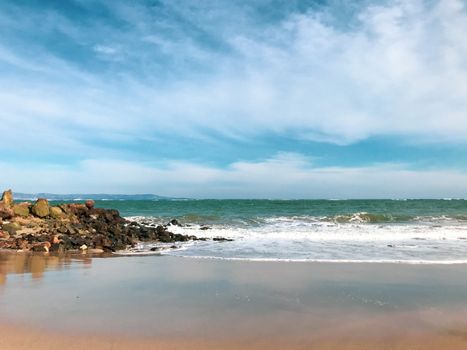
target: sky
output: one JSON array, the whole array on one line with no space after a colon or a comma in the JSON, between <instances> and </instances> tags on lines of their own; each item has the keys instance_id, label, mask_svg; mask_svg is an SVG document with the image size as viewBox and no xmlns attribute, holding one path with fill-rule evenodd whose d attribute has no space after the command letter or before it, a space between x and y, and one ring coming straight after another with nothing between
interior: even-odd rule
<instances>
[{"instance_id":1,"label":"sky","mask_svg":"<svg viewBox=\"0 0 467 350\"><path fill-rule=\"evenodd\" d=\"M467 2L463 0L344 1L334 0L144 0L42 0L5 0L0 2L0 187L20 192L84 193L151 193L168 196L203 198L467 198Z\"/></svg>"}]
</instances>

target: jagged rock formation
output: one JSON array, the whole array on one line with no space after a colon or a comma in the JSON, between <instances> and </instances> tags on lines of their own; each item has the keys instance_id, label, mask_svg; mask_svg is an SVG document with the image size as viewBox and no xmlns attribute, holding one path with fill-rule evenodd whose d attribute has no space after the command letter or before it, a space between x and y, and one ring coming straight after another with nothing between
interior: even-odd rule
<instances>
[{"instance_id":1,"label":"jagged rock formation","mask_svg":"<svg viewBox=\"0 0 467 350\"><path fill-rule=\"evenodd\" d=\"M170 232L167 226L148 227L122 218L117 210L110 209L94 208L94 201L89 200L82 204L73 203L53 206L45 199L41 198L34 203L24 202L15 204L11 190L4 191L0 205L0 249L11 249L27 251L60 252L72 250L87 250L93 252L112 252L134 246L138 241L172 242L196 240L196 236L187 236Z\"/></svg>"}]
</instances>

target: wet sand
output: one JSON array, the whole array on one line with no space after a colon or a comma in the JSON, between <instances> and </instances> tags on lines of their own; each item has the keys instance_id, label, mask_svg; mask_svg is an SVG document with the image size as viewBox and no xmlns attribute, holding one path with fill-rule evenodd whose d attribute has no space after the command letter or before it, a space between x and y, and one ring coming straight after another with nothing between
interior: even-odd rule
<instances>
[{"instance_id":1,"label":"wet sand","mask_svg":"<svg viewBox=\"0 0 467 350\"><path fill-rule=\"evenodd\" d=\"M115 258L59 257L8 253L0 255L0 349L187 349L276 349L467 349L467 265L339 264L267 262L250 262L190 259L171 257L123 257Z\"/></svg>"},{"instance_id":2,"label":"wet sand","mask_svg":"<svg viewBox=\"0 0 467 350\"><path fill-rule=\"evenodd\" d=\"M235 339L220 341L197 339L188 340L184 339L144 339L118 336L108 337L68 335L31 330L20 328L2 327L0 345L1 350L18 350L35 349L39 350L60 349L78 350L83 349L103 349L124 350L128 349L137 350L162 349L174 350L185 349L204 349L208 350L221 349L231 350L238 349L248 349L252 350L265 349L304 349L329 350L333 349L346 350L374 350L379 349L390 350L413 350L466 349L466 342L465 335L435 335L431 334L415 337L389 337L378 339L363 339L341 338L337 335L334 339L320 340L273 340L239 341Z\"/></svg>"}]
</instances>

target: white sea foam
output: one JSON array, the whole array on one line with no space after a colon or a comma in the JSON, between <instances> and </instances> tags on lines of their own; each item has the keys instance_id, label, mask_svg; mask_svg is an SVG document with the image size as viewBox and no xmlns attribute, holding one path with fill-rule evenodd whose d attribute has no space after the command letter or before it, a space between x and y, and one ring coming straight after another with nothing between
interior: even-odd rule
<instances>
[{"instance_id":1,"label":"white sea foam","mask_svg":"<svg viewBox=\"0 0 467 350\"><path fill-rule=\"evenodd\" d=\"M423 217L408 223L392 223L370 224L363 220L365 213L357 213L343 223L332 221L325 217L300 216L263 218L251 225L218 224L209 226L208 230L203 230L204 225L194 224L183 226L169 225L170 232L190 235L210 239L218 237L231 238L233 242L201 241L182 245L181 249L168 249L161 254L201 258L215 258L260 261L296 261L398 263L423 264L450 264L467 262L467 222L446 217ZM149 224L163 223L161 218L134 217L130 219ZM142 252L148 251L153 245L144 245L138 248Z\"/></svg>"}]
</instances>

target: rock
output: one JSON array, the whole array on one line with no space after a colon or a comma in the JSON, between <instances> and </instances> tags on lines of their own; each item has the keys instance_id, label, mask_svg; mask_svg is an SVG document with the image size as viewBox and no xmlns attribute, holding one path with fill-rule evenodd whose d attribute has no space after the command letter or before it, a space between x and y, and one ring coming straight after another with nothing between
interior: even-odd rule
<instances>
[{"instance_id":1,"label":"rock","mask_svg":"<svg viewBox=\"0 0 467 350\"><path fill-rule=\"evenodd\" d=\"M14 212L13 209L6 205L2 202L0 202L0 218L3 219L8 219L13 217L14 216Z\"/></svg>"},{"instance_id":2,"label":"rock","mask_svg":"<svg viewBox=\"0 0 467 350\"><path fill-rule=\"evenodd\" d=\"M71 214L71 210L69 206L69 204L60 204L59 206L62 210L63 212L67 214Z\"/></svg>"},{"instance_id":3,"label":"rock","mask_svg":"<svg viewBox=\"0 0 467 350\"><path fill-rule=\"evenodd\" d=\"M178 234L173 234L172 239L172 241L178 241L185 242L189 240L189 239L186 235Z\"/></svg>"},{"instance_id":4,"label":"rock","mask_svg":"<svg viewBox=\"0 0 467 350\"><path fill-rule=\"evenodd\" d=\"M160 225L155 228L157 234L162 234L165 230L166 232L166 228L164 226Z\"/></svg>"},{"instance_id":5,"label":"rock","mask_svg":"<svg viewBox=\"0 0 467 350\"><path fill-rule=\"evenodd\" d=\"M21 230L21 226L19 223L15 222L12 222L8 223L4 223L3 226L3 231L5 231L12 235L16 234L16 231Z\"/></svg>"},{"instance_id":6,"label":"rock","mask_svg":"<svg viewBox=\"0 0 467 350\"><path fill-rule=\"evenodd\" d=\"M36 202L32 207L31 212L36 216L42 218L48 216L50 213L49 204L47 200L48 199L41 198L36 201Z\"/></svg>"},{"instance_id":7,"label":"rock","mask_svg":"<svg viewBox=\"0 0 467 350\"><path fill-rule=\"evenodd\" d=\"M95 204L94 200L88 200L85 202L85 206L89 209L93 209Z\"/></svg>"},{"instance_id":8,"label":"rock","mask_svg":"<svg viewBox=\"0 0 467 350\"><path fill-rule=\"evenodd\" d=\"M63 253L67 251L80 249L89 253L115 252L136 244L141 241L170 242L197 240L196 236L190 236L169 232L166 226L148 222L146 226L140 223L128 221L119 215L118 210L98 208L94 208L94 202L65 204L51 207L46 199L39 199L32 205L28 203L19 203L11 205L12 199L7 192L3 197L7 202L0 202L0 249L31 250L41 252L50 252ZM175 218L168 225L181 225Z\"/></svg>"},{"instance_id":9,"label":"rock","mask_svg":"<svg viewBox=\"0 0 467 350\"><path fill-rule=\"evenodd\" d=\"M52 245L48 242L44 242L34 245L31 249L32 251L37 252L44 252L48 253L51 246Z\"/></svg>"},{"instance_id":10,"label":"rock","mask_svg":"<svg viewBox=\"0 0 467 350\"><path fill-rule=\"evenodd\" d=\"M29 205L30 207L30 203L24 202L22 203L21 203L13 205L13 209L14 215L19 216L25 217L29 216L30 212Z\"/></svg>"},{"instance_id":11,"label":"rock","mask_svg":"<svg viewBox=\"0 0 467 350\"><path fill-rule=\"evenodd\" d=\"M100 254L104 253L104 250L102 249L94 248L90 248L92 249L88 249L87 252L93 254Z\"/></svg>"},{"instance_id":12,"label":"rock","mask_svg":"<svg viewBox=\"0 0 467 350\"><path fill-rule=\"evenodd\" d=\"M170 225L177 226L181 226L181 225L178 221L177 219L173 219L167 224Z\"/></svg>"},{"instance_id":13,"label":"rock","mask_svg":"<svg viewBox=\"0 0 467 350\"><path fill-rule=\"evenodd\" d=\"M222 237L214 237L213 240L214 241L222 242L233 241L233 239L226 238Z\"/></svg>"},{"instance_id":14,"label":"rock","mask_svg":"<svg viewBox=\"0 0 467 350\"><path fill-rule=\"evenodd\" d=\"M60 218L64 216L64 213L61 208L57 206L52 206L54 207L50 207L50 216L53 218Z\"/></svg>"},{"instance_id":15,"label":"rock","mask_svg":"<svg viewBox=\"0 0 467 350\"><path fill-rule=\"evenodd\" d=\"M9 232L0 230L0 239L6 240L10 238L10 236Z\"/></svg>"},{"instance_id":16,"label":"rock","mask_svg":"<svg viewBox=\"0 0 467 350\"><path fill-rule=\"evenodd\" d=\"M61 254L65 252L65 245L63 244L53 243L49 249L50 252L52 252Z\"/></svg>"},{"instance_id":17,"label":"rock","mask_svg":"<svg viewBox=\"0 0 467 350\"><path fill-rule=\"evenodd\" d=\"M79 217L86 216L88 213L88 208L83 204L74 203L69 205L70 211L73 214Z\"/></svg>"},{"instance_id":18,"label":"rock","mask_svg":"<svg viewBox=\"0 0 467 350\"><path fill-rule=\"evenodd\" d=\"M120 215L118 210L113 209L109 209L105 211L104 215L106 220L110 223L110 222L119 221Z\"/></svg>"},{"instance_id":19,"label":"rock","mask_svg":"<svg viewBox=\"0 0 467 350\"><path fill-rule=\"evenodd\" d=\"M11 207L13 204L13 195L11 189L3 192L1 202L7 206L7 207Z\"/></svg>"},{"instance_id":20,"label":"rock","mask_svg":"<svg viewBox=\"0 0 467 350\"><path fill-rule=\"evenodd\" d=\"M162 242L166 243L173 242L173 234L171 232L165 231L165 232L159 235L158 239Z\"/></svg>"}]
</instances>

